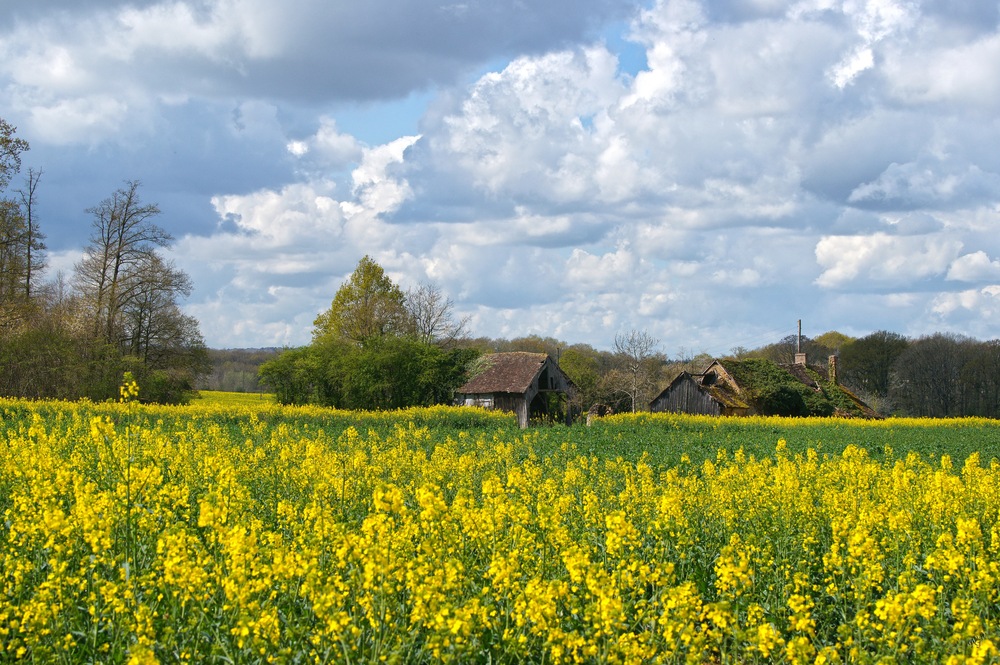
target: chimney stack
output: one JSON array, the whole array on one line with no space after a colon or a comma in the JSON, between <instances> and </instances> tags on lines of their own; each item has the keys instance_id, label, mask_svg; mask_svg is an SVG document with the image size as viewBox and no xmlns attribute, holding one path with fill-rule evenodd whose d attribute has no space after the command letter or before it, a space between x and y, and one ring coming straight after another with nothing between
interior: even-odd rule
<instances>
[{"instance_id":1,"label":"chimney stack","mask_svg":"<svg viewBox=\"0 0 1000 665\"><path fill-rule=\"evenodd\" d=\"M828 379L831 383L838 384L837 369L837 355L831 355L828 359Z\"/></svg>"},{"instance_id":2,"label":"chimney stack","mask_svg":"<svg viewBox=\"0 0 1000 665\"><path fill-rule=\"evenodd\" d=\"M800 365L804 367L807 365L806 354L801 349L802 327L801 318L798 321L798 331L796 341L796 352L794 358L795 365Z\"/></svg>"}]
</instances>

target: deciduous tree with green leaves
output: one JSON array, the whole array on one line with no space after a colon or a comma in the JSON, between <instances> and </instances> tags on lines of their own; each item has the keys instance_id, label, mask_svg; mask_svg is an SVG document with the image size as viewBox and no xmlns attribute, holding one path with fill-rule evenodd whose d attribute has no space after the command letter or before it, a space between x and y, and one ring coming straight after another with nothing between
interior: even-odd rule
<instances>
[{"instance_id":1,"label":"deciduous tree with green leaves","mask_svg":"<svg viewBox=\"0 0 1000 665\"><path fill-rule=\"evenodd\" d=\"M342 339L361 344L370 339L389 334L405 334L410 328L403 291L385 273L383 268L366 254L360 261L348 280L337 291L329 309L319 315L314 322L313 340L332 339Z\"/></svg>"},{"instance_id":2,"label":"deciduous tree with green leaves","mask_svg":"<svg viewBox=\"0 0 1000 665\"><path fill-rule=\"evenodd\" d=\"M457 331L450 313L451 303L436 287L425 285L410 293L415 301L408 304L407 296L371 257L364 256L351 276L338 290L329 309L315 319L312 342L308 347L288 350L261 366L259 374L262 381L273 388L281 403L314 403L350 409L388 409L450 402L455 388L465 381L465 367L479 353L469 349L444 349L445 344Z\"/></svg>"}]
</instances>

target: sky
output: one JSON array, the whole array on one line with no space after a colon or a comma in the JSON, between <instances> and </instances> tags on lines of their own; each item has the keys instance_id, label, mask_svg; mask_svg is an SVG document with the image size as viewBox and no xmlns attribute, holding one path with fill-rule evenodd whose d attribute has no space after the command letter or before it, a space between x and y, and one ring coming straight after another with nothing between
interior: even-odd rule
<instances>
[{"instance_id":1,"label":"sky","mask_svg":"<svg viewBox=\"0 0 1000 665\"><path fill-rule=\"evenodd\" d=\"M798 319L808 337L834 330L856 337L883 329L914 337L943 331L989 340L1000 337L1000 6L993 0L382 0L4 0L0 25L0 113L31 146L22 166L42 170L37 209L49 249L49 276L70 275L91 231L91 209L130 179L141 181L140 196L163 211L156 221L176 237L168 257L192 278L195 292L184 303L211 348L294 346L309 343L313 322L365 254L371 256L403 290L430 283L449 296L476 336L512 338L536 334L610 350L616 334L641 329L670 357L757 347L795 333Z\"/></svg>"}]
</instances>

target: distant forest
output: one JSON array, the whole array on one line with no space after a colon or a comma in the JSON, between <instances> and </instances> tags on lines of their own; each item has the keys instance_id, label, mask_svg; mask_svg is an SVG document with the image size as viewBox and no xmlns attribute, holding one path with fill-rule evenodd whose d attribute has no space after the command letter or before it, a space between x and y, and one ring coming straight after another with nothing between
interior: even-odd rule
<instances>
[{"instance_id":1,"label":"distant forest","mask_svg":"<svg viewBox=\"0 0 1000 665\"><path fill-rule=\"evenodd\" d=\"M276 348L251 348L241 349L207 350L209 371L198 378L196 389L203 390L252 393L266 392L270 390L260 384L258 373L259 367L265 362L276 357L280 350Z\"/></svg>"}]
</instances>

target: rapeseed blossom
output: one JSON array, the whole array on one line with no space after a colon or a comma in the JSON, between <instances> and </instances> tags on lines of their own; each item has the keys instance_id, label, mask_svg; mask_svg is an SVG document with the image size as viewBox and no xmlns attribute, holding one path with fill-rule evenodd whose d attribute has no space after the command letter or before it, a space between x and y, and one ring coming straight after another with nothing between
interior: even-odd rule
<instances>
[{"instance_id":1,"label":"rapeseed blossom","mask_svg":"<svg viewBox=\"0 0 1000 665\"><path fill-rule=\"evenodd\" d=\"M971 454L960 464L912 452L877 460L859 446L792 453L791 437L776 439L764 456L737 447L721 448L700 463L659 464L639 446L627 454L598 456L577 446L589 433L563 429L520 431L503 416L439 407L383 414L347 414L351 426L333 427L334 413L313 408L238 407L225 414L207 409L140 406L134 384L125 383L120 404L38 404L0 399L0 513L0 661L52 662L345 662L760 663L997 662L1000 639L1000 465ZM609 440L619 442L643 420L622 418L607 425Z\"/></svg>"}]
</instances>

